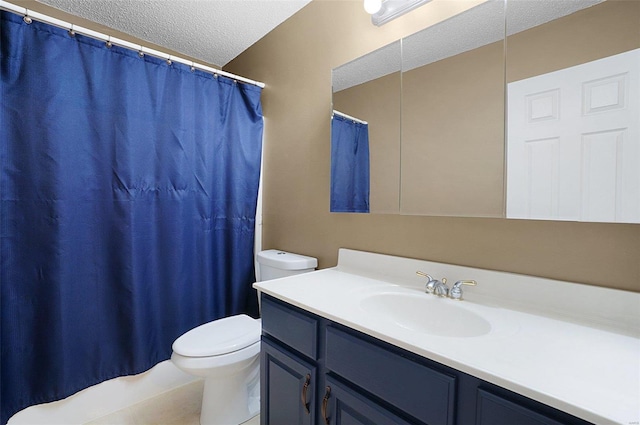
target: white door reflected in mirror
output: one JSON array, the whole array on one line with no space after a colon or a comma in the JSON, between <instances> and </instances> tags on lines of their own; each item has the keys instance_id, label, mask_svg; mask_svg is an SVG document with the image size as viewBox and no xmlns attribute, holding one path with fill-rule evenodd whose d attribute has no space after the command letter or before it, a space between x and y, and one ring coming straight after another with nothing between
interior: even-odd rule
<instances>
[{"instance_id":1,"label":"white door reflected in mirror","mask_svg":"<svg viewBox=\"0 0 640 425\"><path fill-rule=\"evenodd\" d=\"M609 57L508 84L507 201L507 218L640 223L640 48Z\"/></svg>"}]
</instances>

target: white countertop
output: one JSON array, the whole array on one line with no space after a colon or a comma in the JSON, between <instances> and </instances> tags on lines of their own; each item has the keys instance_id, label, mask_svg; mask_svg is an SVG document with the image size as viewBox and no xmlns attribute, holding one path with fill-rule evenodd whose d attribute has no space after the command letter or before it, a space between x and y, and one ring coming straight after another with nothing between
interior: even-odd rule
<instances>
[{"instance_id":1,"label":"white countertop","mask_svg":"<svg viewBox=\"0 0 640 425\"><path fill-rule=\"evenodd\" d=\"M588 421L599 424L640 424L640 341L637 326L640 313L640 294L611 290L518 275L373 254L341 250L338 267L290 277L255 283L258 290L313 313L528 397ZM375 293L423 294L439 303L450 303L481 315L491 323L492 329L487 335L469 337L445 337L408 329L360 307L362 298ZM465 288L465 301L438 298L423 292L424 281L412 276L417 267L428 273L465 274L453 279L477 279L478 287ZM506 294L504 300L474 291L484 285L495 290L498 281L504 280L508 286L508 279L531 280L541 287L546 284L558 290L545 292L540 298L517 304L517 291ZM554 304L544 296L561 294L572 290L576 300L586 299L595 294L602 299L596 312L579 311L583 304L567 299L561 300L567 311L559 313L550 307L547 315L541 306ZM401 266L408 266L405 279L398 278L397 270L372 269L372 265L397 258ZM612 314L619 324L619 330L606 320ZM351 264L346 258L354 254L362 264ZM531 312L516 309L517 305L529 305ZM574 315L570 304L577 304Z\"/></svg>"}]
</instances>

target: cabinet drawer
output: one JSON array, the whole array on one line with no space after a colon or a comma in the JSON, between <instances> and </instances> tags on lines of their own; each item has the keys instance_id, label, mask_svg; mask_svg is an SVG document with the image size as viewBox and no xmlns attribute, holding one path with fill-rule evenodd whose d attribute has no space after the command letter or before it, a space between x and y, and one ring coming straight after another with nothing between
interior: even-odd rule
<instances>
[{"instance_id":1,"label":"cabinet drawer","mask_svg":"<svg viewBox=\"0 0 640 425\"><path fill-rule=\"evenodd\" d=\"M454 421L456 378L405 357L396 352L377 346L363 338L331 326L326 329L326 368L382 400L419 420L431 425L445 424L452 425Z\"/></svg>"},{"instance_id":2,"label":"cabinet drawer","mask_svg":"<svg viewBox=\"0 0 640 425\"><path fill-rule=\"evenodd\" d=\"M334 425L411 425L411 423L406 421L374 402L368 399L359 393L348 388L330 377L327 377L324 392L323 404L321 413L325 424Z\"/></svg>"},{"instance_id":3,"label":"cabinet drawer","mask_svg":"<svg viewBox=\"0 0 640 425\"><path fill-rule=\"evenodd\" d=\"M586 425L588 423L580 419L543 405L538 409L534 407L525 405L482 389L478 389L477 394L477 416L476 425L510 425L514 424L523 425ZM538 410L543 408L545 412Z\"/></svg>"},{"instance_id":4,"label":"cabinet drawer","mask_svg":"<svg viewBox=\"0 0 640 425\"><path fill-rule=\"evenodd\" d=\"M304 313L300 310L288 305L268 296L262 295L262 331L268 334L302 354L312 359L317 360L317 350L318 322L316 318Z\"/></svg>"}]
</instances>

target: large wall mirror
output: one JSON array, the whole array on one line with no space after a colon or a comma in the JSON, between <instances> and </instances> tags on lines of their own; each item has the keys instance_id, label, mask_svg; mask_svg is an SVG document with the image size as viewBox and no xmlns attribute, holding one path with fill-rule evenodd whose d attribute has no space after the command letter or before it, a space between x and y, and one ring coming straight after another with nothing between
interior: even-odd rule
<instances>
[{"instance_id":1,"label":"large wall mirror","mask_svg":"<svg viewBox=\"0 0 640 425\"><path fill-rule=\"evenodd\" d=\"M399 70L390 73L401 88L388 99L364 95L364 105L358 105L360 98L348 89L336 90L336 78L347 66L334 70L334 109L349 110L371 122L371 212L426 215L639 223L640 217L640 2L621 0L489 0L400 41L401 55ZM381 109L398 121L375 130L388 135L376 138L373 129L374 115L364 109ZM374 201L381 189L391 201L385 205ZM375 163L375 157L394 159L384 164ZM384 77L367 80L382 83Z\"/></svg>"}]
</instances>

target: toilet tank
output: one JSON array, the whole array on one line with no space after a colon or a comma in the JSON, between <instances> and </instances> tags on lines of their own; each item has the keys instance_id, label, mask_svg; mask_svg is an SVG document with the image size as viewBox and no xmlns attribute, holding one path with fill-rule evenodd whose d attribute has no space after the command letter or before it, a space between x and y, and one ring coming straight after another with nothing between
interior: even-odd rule
<instances>
[{"instance_id":1,"label":"toilet tank","mask_svg":"<svg viewBox=\"0 0 640 425\"><path fill-rule=\"evenodd\" d=\"M257 260L259 264L260 276L261 281L285 277L314 271L317 266L317 259L312 257L272 249L259 252L257 256Z\"/></svg>"}]
</instances>

